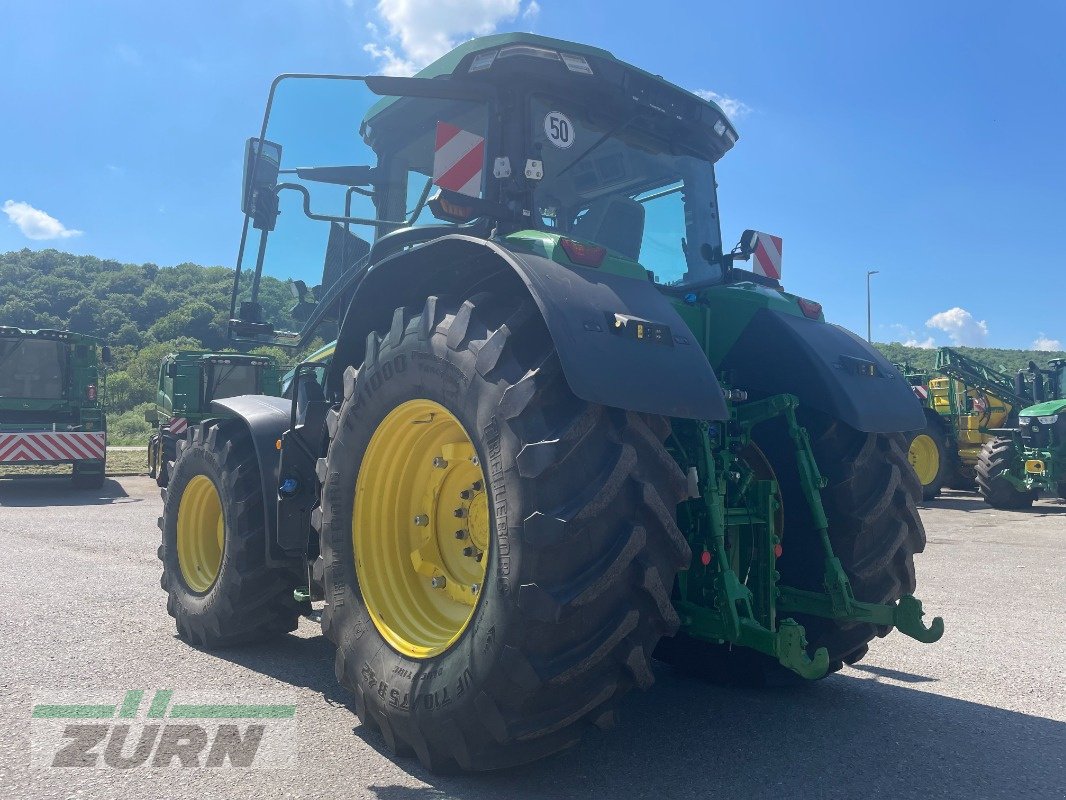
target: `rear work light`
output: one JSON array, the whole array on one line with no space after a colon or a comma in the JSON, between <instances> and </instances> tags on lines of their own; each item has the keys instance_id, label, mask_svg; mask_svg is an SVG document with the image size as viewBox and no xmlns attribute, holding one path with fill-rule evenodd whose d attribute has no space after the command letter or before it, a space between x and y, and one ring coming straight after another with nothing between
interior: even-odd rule
<instances>
[{"instance_id":1,"label":"rear work light","mask_svg":"<svg viewBox=\"0 0 1066 800\"><path fill-rule=\"evenodd\" d=\"M588 267L600 267L606 255L606 248L596 245L591 245L565 238L560 238L559 243L572 263Z\"/></svg>"},{"instance_id":2,"label":"rear work light","mask_svg":"<svg viewBox=\"0 0 1066 800\"><path fill-rule=\"evenodd\" d=\"M97 388L95 384L89 384L86 388L86 396L89 401L95 401L97 397Z\"/></svg>"},{"instance_id":3,"label":"rear work light","mask_svg":"<svg viewBox=\"0 0 1066 800\"><path fill-rule=\"evenodd\" d=\"M823 311L821 304L813 301L802 298L797 298L799 307L806 318L817 320L821 319Z\"/></svg>"}]
</instances>

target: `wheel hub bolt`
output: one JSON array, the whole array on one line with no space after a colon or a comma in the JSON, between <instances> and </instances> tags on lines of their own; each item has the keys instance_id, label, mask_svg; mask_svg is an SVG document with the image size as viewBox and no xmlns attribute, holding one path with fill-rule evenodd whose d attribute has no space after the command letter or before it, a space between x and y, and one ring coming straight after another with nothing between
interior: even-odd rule
<instances>
[{"instance_id":1,"label":"wheel hub bolt","mask_svg":"<svg viewBox=\"0 0 1066 800\"><path fill-rule=\"evenodd\" d=\"M460 507L454 509L453 513L456 518L462 518L466 517L466 513L467 513L465 509Z\"/></svg>"},{"instance_id":2,"label":"wheel hub bolt","mask_svg":"<svg viewBox=\"0 0 1066 800\"><path fill-rule=\"evenodd\" d=\"M482 481L478 480L472 484L472 489L475 491L481 491L483 485Z\"/></svg>"},{"instance_id":3,"label":"wheel hub bolt","mask_svg":"<svg viewBox=\"0 0 1066 800\"><path fill-rule=\"evenodd\" d=\"M475 583L471 585L470 589L473 594L477 594L481 588L479 583Z\"/></svg>"},{"instance_id":4,"label":"wheel hub bolt","mask_svg":"<svg viewBox=\"0 0 1066 800\"><path fill-rule=\"evenodd\" d=\"M441 469L447 468L448 462L442 457L438 456L433 459L432 463L433 467Z\"/></svg>"},{"instance_id":5,"label":"wheel hub bolt","mask_svg":"<svg viewBox=\"0 0 1066 800\"><path fill-rule=\"evenodd\" d=\"M413 521L416 526L427 526L429 523L429 519L428 515L424 514L420 514L415 517Z\"/></svg>"},{"instance_id":6,"label":"wheel hub bolt","mask_svg":"<svg viewBox=\"0 0 1066 800\"><path fill-rule=\"evenodd\" d=\"M469 557L474 556L477 550L472 546L469 545L463 548L463 555Z\"/></svg>"},{"instance_id":7,"label":"wheel hub bolt","mask_svg":"<svg viewBox=\"0 0 1066 800\"><path fill-rule=\"evenodd\" d=\"M463 540L468 536L467 531L463 529L455 530L455 538L458 540Z\"/></svg>"},{"instance_id":8,"label":"wheel hub bolt","mask_svg":"<svg viewBox=\"0 0 1066 800\"><path fill-rule=\"evenodd\" d=\"M476 455L470 457L470 461L473 465L477 466L480 462L478 457Z\"/></svg>"},{"instance_id":9,"label":"wheel hub bolt","mask_svg":"<svg viewBox=\"0 0 1066 800\"><path fill-rule=\"evenodd\" d=\"M460 498L464 500L469 500L473 494L471 490L467 489L468 490L462 490L459 494Z\"/></svg>"},{"instance_id":10,"label":"wheel hub bolt","mask_svg":"<svg viewBox=\"0 0 1066 800\"><path fill-rule=\"evenodd\" d=\"M480 563L482 560L483 556L483 552L478 552L475 557L476 562Z\"/></svg>"},{"instance_id":11,"label":"wheel hub bolt","mask_svg":"<svg viewBox=\"0 0 1066 800\"><path fill-rule=\"evenodd\" d=\"M437 589L442 589L446 587L447 581L444 576L435 576L430 580L431 587Z\"/></svg>"}]
</instances>

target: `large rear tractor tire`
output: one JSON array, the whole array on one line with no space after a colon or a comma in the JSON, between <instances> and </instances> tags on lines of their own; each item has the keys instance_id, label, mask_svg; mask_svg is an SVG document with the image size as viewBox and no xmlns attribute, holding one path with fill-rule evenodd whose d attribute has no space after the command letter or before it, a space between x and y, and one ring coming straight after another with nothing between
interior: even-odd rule
<instances>
[{"instance_id":1,"label":"large rear tractor tire","mask_svg":"<svg viewBox=\"0 0 1066 800\"><path fill-rule=\"evenodd\" d=\"M976 469L978 490L985 501L995 508L1003 510L1017 510L1030 507L1037 498L1036 490L1022 491L1018 489L1003 476L1015 466L1018 459L1018 454L1013 440L1006 438L996 438L984 443Z\"/></svg>"},{"instance_id":2,"label":"large rear tractor tire","mask_svg":"<svg viewBox=\"0 0 1066 800\"><path fill-rule=\"evenodd\" d=\"M859 601L891 604L915 589L914 555L923 551L927 538L915 504L922 490L907 455L908 438L903 434L865 434L821 414L807 412L800 419L808 431L817 463L828 484L822 493L831 542ZM757 443L770 462L780 486L784 511L781 559L777 562L783 585L823 592L824 556L798 476L793 448L783 424L771 423L756 431ZM703 642L683 635L662 642L657 656L685 672L712 681L756 686L801 684L805 681L770 657L751 650ZM806 628L809 655L821 646L828 649L831 673L862 659L873 637L886 635L891 629L864 623L842 623L798 613L794 618Z\"/></svg>"},{"instance_id":3,"label":"large rear tractor tire","mask_svg":"<svg viewBox=\"0 0 1066 800\"><path fill-rule=\"evenodd\" d=\"M617 699L632 687L653 683L650 657L659 638L680 624L669 599L675 575L690 559L690 550L674 521L675 507L685 493L685 477L661 443L669 432L668 422L587 403L571 394L540 314L521 288L506 284L455 303L431 296L421 308L398 308L387 331L369 336L364 364L346 370L343 404L329 419L331 444L319 468L324 490L315 523L320 528L325 600L323 631L337 646L336 676L353 695L361 722L379 729L388 748L398 754L414 753L430 770L489 770L532 761L576 743L586 729L612 724Z\"/></svg>"},{"instance_id":4,"label":"large rear tractor tire","mask_svg":"<svg viewBox=\"0 0 1066 800\"><path fill-rule=\"evenodd\" d=\"M952 459L948 447L947 437L938 415L926 414L926 428L911 434L907 457L921 484L922 499L928 501L936 498L955 469L955 459Z\"/></svg>"},{"instance_id":5,"label":"large rear tractor tire","mask_svg":"<svg viewBox=\"0 0 1066 800\"><path fill-rule=\"evenodd\" d=\"M164 514L159 520L163 538L157 554L163 565L161 586L167 593L167 611L175 618L178 635L195 646L218 648L264 640L296 629L300 614L310 610L294 600L293 591L307 581L300 563L279 567L266 564L266 534L259 466L251 438L242 421L232 420L189 427L189 439L181 444L165 499Z\"/></svg>"}]
</instances>

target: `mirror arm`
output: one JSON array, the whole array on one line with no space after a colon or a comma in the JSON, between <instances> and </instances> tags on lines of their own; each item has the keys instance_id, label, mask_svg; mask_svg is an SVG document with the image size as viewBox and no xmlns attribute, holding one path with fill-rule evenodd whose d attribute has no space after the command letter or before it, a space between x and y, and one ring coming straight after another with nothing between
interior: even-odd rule
<instances>
[{"instance_id":1,"label":"mirror arm","mask_svg":"<svg viewBox=\"0 0 1066 800\"><path fill-rule=\"evenodd\" d=\"M277 184L275 191L279 192L283 189L291 189L299 192L303 198L303 212L309 219L321 221L356 224L378 227L403 226L404 222L380 220L346 216L340 216L317 214L311 211L310 204L310 194L306 187L300 184L288 183Z\"/></svg>"}]
</instances>

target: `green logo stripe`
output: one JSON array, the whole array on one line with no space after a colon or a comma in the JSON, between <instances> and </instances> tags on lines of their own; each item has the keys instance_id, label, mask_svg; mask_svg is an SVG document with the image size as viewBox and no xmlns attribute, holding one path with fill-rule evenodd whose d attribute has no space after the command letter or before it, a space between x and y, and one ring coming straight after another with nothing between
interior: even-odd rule
<instances>
[{"instance_id":1,"label":"green logo stripe","mask_svg":"<svg viewBox=\"0 0 1066 800\"><path fill-rule=\"evenodd\" d=\"M241 704L227 705L188 705L176 704L170 709L169 718L222 718L226 719L247 718L291 718L295 716L296 705L245 705Z\"/></svg>"},{"instance_id":2,"label":"green logo stripe","mask_svg":"<svg viewBox=\"0 0 1066 800\"><path fill-rule=\"evenodd\" d=\"M126 692L125 697L119 712L119 717L124 718L132 718L136 716L138 709L143 698L144 690L131 690Z\"/></svg>"},{"instance_id":3,"label":"green logo stripe","mask_svg":"<svg viewBox=\"0 0 1066 800\"><path fill-rule=\"evenodd\" d=\"M158 690L155 693L147 714L147 718L163 718L172 696L174 690Z\"/></svg>"},{"instance_id":4,"label":"green logo stripe","mask_svg":"<svg viewBox=\"0 0 1066 800\"><path fill-rule=\"evenodd\" d=\"M116 705L89 705L85 704L53 705L40 704L33 707L32 718L70 718L93 719L110 718L115 715Z\"/></svg>"}]
</instances>

